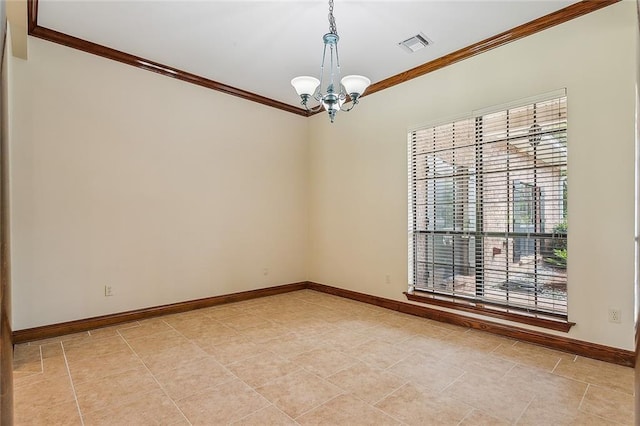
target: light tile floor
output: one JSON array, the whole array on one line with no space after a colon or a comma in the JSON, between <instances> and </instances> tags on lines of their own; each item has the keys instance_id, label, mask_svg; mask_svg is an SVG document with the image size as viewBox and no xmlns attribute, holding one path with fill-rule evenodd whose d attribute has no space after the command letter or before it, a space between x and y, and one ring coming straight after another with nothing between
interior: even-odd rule
<instances>
[{"instance_id":1,"label":"light tile floor","mask_svg":"<svg viewBox=\"0 0 640 426\"><path fill-rule=\"evenodd\" d=\"M440 323L313 291L305 290L48 339L16 346L14 368L15 424L50 425L178 425L199 424L278 425L283 424L394 425L604 425L633 423L633 370L469 329Z\"/></svg>"}]
</instances>

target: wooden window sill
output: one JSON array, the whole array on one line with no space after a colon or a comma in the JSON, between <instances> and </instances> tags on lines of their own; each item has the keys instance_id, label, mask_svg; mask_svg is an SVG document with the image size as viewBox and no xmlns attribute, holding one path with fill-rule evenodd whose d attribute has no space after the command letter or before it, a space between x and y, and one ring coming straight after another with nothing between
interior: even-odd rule
<instances>
[{"instance_id":1,"label":"wooden window sill","mask_svg":"<svg viewBox=\"0 0 640 426\"><path fill-rule=\"evenodd\" d=\"M537 313L530 313L523 310L487 305L482 303L463 300L458 298L436 295L426 292L414 291L414 293L404 292L407 299L411 301L440 306L453 309L501 319L564 332L568 332L575 323L567 321L566 319L558 318Z\"/></svg>"}]
</instances>

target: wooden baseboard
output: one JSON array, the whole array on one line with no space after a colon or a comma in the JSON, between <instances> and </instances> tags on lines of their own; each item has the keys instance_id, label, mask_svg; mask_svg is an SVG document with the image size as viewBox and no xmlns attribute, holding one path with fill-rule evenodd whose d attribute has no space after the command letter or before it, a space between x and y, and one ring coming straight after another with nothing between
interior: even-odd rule
<instances>
[{"instance_id":1,"label":"wooden baseboard","mask_svg":"<svg viewBox=\"0 0 640 426\"><path fill-rule=\"evenodd\" d=\"M284 285L200 299L79 320L33 328L13 331L13 343L20 343L90 330L102 327L169 314L183 312L201 308L290 292L305 289L309 289L362 302L408 314L479 330L562 351L625 366L634 367L636 363L636 352L615 348L507 325L454 313L366 294L312 282L300 282Z\"/></svg>"},{"instance_id":2,"label":"wooden baseboard","mask_svg":"<svg viewBox=\"0 0 640 426\"><path fill-rule=\"evenodd\" d=\"M147 308L118 313L61 323L14 331L13 338L14 343L21 343L59 336L67 334L76 333L113 325L170 314L182 312L229 303L242 301L300 290L307 288L307 281L284 285L217 296Z\"/></svg>"},{"instance_id":3,"label":"wooden baseboard","mask_svg":"<svg viewBox=\"0 0 640 426\"><path fill-rule=\"evenodd\" d=\"M634 409L636 421L636 425L640 425L640 368L635 368L634 375ZM640 311L636 319L635 345L635 356L636 366L640 366L640 328L639 330L640 322ZM638 18L640 22L640 0L637 1L638 9Z\"/></svg>"},{"instance_id":4,"label":"wooden baseboard","mask_svg":"<svg viewBox=\"0 0 640 426\"><path fill-rule=\"evenodd\" d=\"M634 367L636 362L636 352L549 334L501 324L481 319L473 318L459 314L393 300L316 283L310 282L307 287L313 290L367 303L389 309L438 321L476 329L534 344L586 357L630 367Z\"/></svg>"},{"instance_id":5,"label":"wooden baseboard","mask_svg":"<svg viewBox=\"0 0 640 426\"><path fill-rule=\"evenodd\" d=\"M13 396L13 354L12 333L7 306L10 302L6 301L6 294L0 289L0 384L0 425L13 425L13 413L14 409ZM2 287L6 290L6 281L3 280Z\"/></svg>"}]
</instances>

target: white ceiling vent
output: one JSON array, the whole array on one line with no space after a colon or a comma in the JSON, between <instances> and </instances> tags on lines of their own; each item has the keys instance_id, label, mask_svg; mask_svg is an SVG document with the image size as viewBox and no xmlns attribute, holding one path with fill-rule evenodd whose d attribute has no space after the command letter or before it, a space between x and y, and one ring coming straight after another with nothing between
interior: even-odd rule
<instances>
[{"instance_id":1,"label":"white ceiling vent","mask_svg":"<svg viewBox=\"0 0 640 426\"><path fill-rule=\"evenodd\" d=\"M397 44L409 53L413 53L429 45L434 43L429 39L422 33L420 33L403 41Z\"/></svg>"}]
</instances>

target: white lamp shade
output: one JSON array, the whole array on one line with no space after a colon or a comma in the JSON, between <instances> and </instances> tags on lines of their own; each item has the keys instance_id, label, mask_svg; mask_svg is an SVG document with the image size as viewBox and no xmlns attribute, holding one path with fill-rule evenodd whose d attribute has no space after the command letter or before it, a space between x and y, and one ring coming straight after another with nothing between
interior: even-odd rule
<instances>
[{"instance_id":1,"label":"white lamp shade","mask_svg":"<svg viewBox=\"0 0 640 426\"><path fill-rule=\"evenodd\" d=\"M350 94L355 93L359 95L362 95L366 89L371 83L370 79L366 77L358 75L348 75L341 80L341 84L344 86L346 93Z\"/></svg>"},{"instance_id":2,"label":"white lamp shade","mask_svg":"<svg viewBox=\"0 0 640 426\"><path fill-rule=\"evenodd\" d=\"M291 83L299 96L306 95L313 95L320 83L319 79L309 76L300 76L291 80Z\"/></svg>"}]
</instances>

